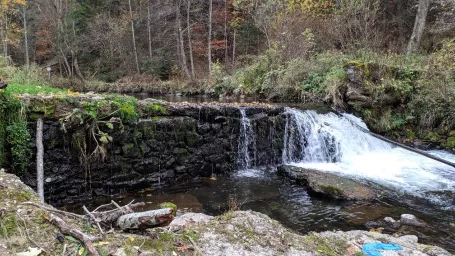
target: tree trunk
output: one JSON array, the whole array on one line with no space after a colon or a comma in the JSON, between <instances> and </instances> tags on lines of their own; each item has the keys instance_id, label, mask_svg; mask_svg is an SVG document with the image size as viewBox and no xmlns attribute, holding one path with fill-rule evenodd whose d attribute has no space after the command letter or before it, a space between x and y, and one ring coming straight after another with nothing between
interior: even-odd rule
<instances>
[{"instance_id":1,"label":"tree trunk","mask_svg":"<svg viewBox=\"0 0 455 256\"><path fill-rule=\"evenodd\" d=\"M235 71L236 64L235 60L236 56L236 31L234 28L233 39L233 47L232 60L233 70Z\"/></svg>"},{"instance_id":2,"label":"tree trunk","mask_svg":"<svg viewBox=\"0 0 455 256\"><path fill-rule=\"evenodd\" d=\"M152 43L151 26L151 0L148 1L147 10L147 19L148 37L149 55L150 61L152 61Z\"/></svg>"},{"instance_id":3,"label":"tree trunk","mask_svg":"<svg viewBox=\"0 0 455 256\"><path fill-rule=\"evenodd\" d=\"M140 69L139 65L137 48L136 43L135 33L133 16L132 9L131 0L128 0L129 6L130 17L131 27L132 36L133 46L133 52L134 50L136 68L137 73L140 73Z\"/></svg>"},{"instance_id":4,"label":"tree trunk","mask_svg":"<svg viewBox=\"0 0 455 256\"><path fill-rule=\"evenodd\" d=\"M209 11L208 30L208 58L209 74L211 78L212 72L212 10L213 6L212 1L214 0L209 0Z\"/></svg>"},{"instance_id":5,"label":"tree trunk","mask_svg":"<svg viewBox=\"0 0 455 256\"><path fill-rule=\"evenodd\" d=\"M81 71L80 70L78 62L78 58L77 58L76 54L73 53L73 64L75 72L78 78L84 83L85 83L85 79Z\"/></svg>"},{"instance_id":6,"label":"tree trunk","mask_svg":"<svg viewBox=\"0 0 455 256\"><path fill-rule=\"evenodd\" d=\"M0 39L2 42L2 53L4 56L5 46L4 33L4 29L3 20L0 20Z\"/></svg>"},{"instance_id":7,"label":"tree trunk","mask_svg":"<svg viewBox=\"0 0 455 256\"><path fill-rule=\"evenodd\" d=\"M178 31L180 47L181 60L182 68L184 71L187 78L190 78L191 76L188 69L187 62L184 45L183 35L181 23L181 16L180 11L181 1L179 0L178 3L178 5L176 7L176 12Z\"/></svg>"},{"instance_id":8,"label":"tree trunk","mask_svg":"<svg viewBox=\"0 0 455 256\"><path fill-rule=\"evenodd\" d=\"M37 123L36 137L37 157L37 192L41 202L44 203L44 168L43 157L44 153L43 140L43 122L42 118L38 118Z\"/></svg>"},{"instance_id":9,"label":"tree trunk","mask_svg":"<svg viewBox=\"0 0 455 256\"><path fill-rule=\"evenodd\" d=\"M228 46L227 29L227 0L224 0L224 31L225 49L225 65L227 64L228 60Z\"/></svg>"},{"instance_id":10,"label":"tree trunk","mask_svg":"<svg viewBox=\"0 0 455 256\"><path fill-rule=\"evenodd\" d=\"M413 53L417 51L420 46L421 39L425 28L426 20L430 2L430 0L419 0L418 10L417 13L414 26L413 32L407 47L406 54L408 55Z\"/></svg>"},{"instance_id":11,"label":"tree trunk","mask_svg":"<svg viewBox=\"0 0 455 256\"><path fill-rule=\"evenodd\" d=\"M194 65L193 53L192 46L191 31L192 27L190 24L190 14L191 0L187 0L187 18L188 42L190 59L191 71L191 75L194 79L195 74Z\"/></svg>"},{"instance_id":12,"label":"tree trunk","mask_svg":"<svg viewBox=\"0 0 455 256\"><path fill-rule=\"evenodd\" d=\"M28 71L30 68L29 52L28 41L27 21L27 19L26 13L27 7L26 2L23 7L23 19L24 33L25 51L25 56L26 70Z\"/></svg>"},{"instance_id":13,"label":"tree trunk","mask_svg":"<svg viewBox=\"0 0 455 256\"><path fill-rule=\"evenodd\" d=\"M8 33L8 18L6 12L5 14L5 35L4 52L5 58L8 58L8 40L9 42Z\"/></svg>"},{"instance_id":14,"label":"tree trunk","mask_svg":"<svg viewBox=\"0 0 455 256\"><path fill-rule=\"evenodd\" d=\"M121 216L117 221L117 225L120 229L124 230L135 229L145 229L168 224L174 219L174 213L172 208L165 208L163 209L153 210L144 212L132 213Z\"/></svg>"}]
</instances>

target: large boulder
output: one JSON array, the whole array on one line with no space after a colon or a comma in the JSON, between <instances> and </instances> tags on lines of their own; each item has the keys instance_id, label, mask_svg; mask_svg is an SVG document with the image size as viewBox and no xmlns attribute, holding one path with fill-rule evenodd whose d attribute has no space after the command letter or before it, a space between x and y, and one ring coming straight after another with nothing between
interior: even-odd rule
<instances>
[{"instance_id":1,"label":"large boulder","mask_svg":"<svg viewBox=\"0 0 455 256\"><path fill-rule=\"evenodd\" d=\"M320 193L332 198L348 200L361 200L370 201L376 199L376 194L374 190L358 182L351 179L334 174L322 171L287 165L278 166L278 171L288 177L309 186L314 192Z\"/></svg>"}]
</instances>

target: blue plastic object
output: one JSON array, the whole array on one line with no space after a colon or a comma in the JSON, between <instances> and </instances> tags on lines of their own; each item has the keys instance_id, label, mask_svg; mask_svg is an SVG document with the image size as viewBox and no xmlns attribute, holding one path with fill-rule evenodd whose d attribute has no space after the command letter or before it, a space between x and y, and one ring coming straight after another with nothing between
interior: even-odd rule
<instances>
[{"instance_id":1,"label":"blue plastic object","mask_svg":"<svg viewBox=\"0 0 455 256\"><path fill-rule=\"evenodd\" d=\"M377 243L371 243L363 245L362 250L363 253L367 256L382 256L382 254L377 250L400 250L404 249L400 246L395 244L386 244L379 242Z\"/></svg>"}]
</instances>

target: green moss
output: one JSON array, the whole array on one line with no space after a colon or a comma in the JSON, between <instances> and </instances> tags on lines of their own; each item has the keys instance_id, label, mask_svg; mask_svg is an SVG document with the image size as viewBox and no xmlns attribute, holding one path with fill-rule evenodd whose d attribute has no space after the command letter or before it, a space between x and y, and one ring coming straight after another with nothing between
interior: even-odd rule
<instances>
[{"instance_id":1,"label":"green moss","mask_svg":"<svg viewBox=\"0 0 455 256\"><path fill-rule=\"evenodd\" d=\"M171 234L167 233L162 233L159 235L159 239L165 241L169 241L173 239L173 236Z\"/></svg>"},{"instance_id":2,"label":"green moss","mask_svg":"<svg viewBox=\"0 0 455 256\"><path fill-rule=\"evenodd\" d=\"M5 238L7 238L14 234L17 229L18 221L18 220L15 214L8 213L8 214L0 219L0 237Z\"/></svg>"},{"instance_id":3,"label":"green moss","mask_svg":"<svg viewBox=\"0 0 455 256\"><path fill-rule=\"evenodd\" d=\"M135 137L138 138L142 138L142 133L139 131L135 131Z\"/></svg>"},{"instance_id":4,"label":"green moss","mask_svg":"<svg viewBox=\"0 0 455 256\"><path fill-rule=\"evenodd\" d=\"M431 132L431 131L427 133L424 137L425 140L430 140L428 141L436 142L440 141L440 135L438 133L434 132Z\"/></svg>"},{"instance_id":5,"label":"green moss","mask_svg":"<svg viewBox=\"0 0 455 256\"><path fill-rule=\"evenodd\" d=\"M411 139L409 140L413 140L417 137L416 136L415 132L411 130L407 130L406 133L406 138Z\"/></svg>"},{"instance_id":6,"label":"green moss","mask_svg":"<svg viewBox=\"0 0 455 256\"><path fill-rule=\"evenodd\" d=\"M334 186L329 185L325 186L321 186L322 192L328 195L336 197L341 196L343 195L343 191L336 187Z\"/></svg>"},{"instance_id":7,"label":"green moss","mask_svg":"<svg viewBox=\"0 0 455 256\"><path fill-rule=\"evenodd\" d=\"M145 111L150 115L166 115L168 112L167 108L159 104L148 104L147 106L146 104Z\"/></svg>"},{"instance_id":8,"label":"green moss","mask_svg":"<svg viewBox=\"0 0 455 256\"><path fill-rule=\"evenodd\" d=\"M350 66L362 71L363 71L364 78L366 78L370 77L371 73L371 71L370 64L367 62L356 60L351 60L350 62L349 60L345 66L346 67L350 67Z\"/></svg>"},{"instance_id":9,"label":"green moss","mask_svg":"<svg viewBox=\"0 0 455 256\"><path fill-rule=\"evenodd\" d=\"M52 116L53 113L54 115L55 109L55 105L53 102L49 101L42 101L41 104L33 104L29 105L29 113L31 118L34 119L38 118L39 117L46 116L44 117Z\"/></svg>"},{"instance_id":10,"label":"green moss","mask_svg":"<svg viewBox=\"0 0 455 256\"><path fill-rule=\"evenodd\" d=\"M177 207L174 203L170 202L164 202L160 204L160 208L171 208L173 209L173 213L175 217L177 214Z\"/></svg>"},{"instance_id":11,"label":"green moss","mask_svg":"<svg viewBox=\"0 0 455 256\"><path fill-rule=\"evenodd\" d=\"M349 247L344 240L336 237L322 237L315 233L313 233L307 236L306 236L303 242L305 244L305 248L309 249L311 248L320 255L332 256L345 255L348 247Z\"/></svg>"},{"instance_id":12,"label":"green moss","mask_svg":"<svg viewBox=\"0 0 455 256\"><path fill-rule=\"evenodd\" d=\"M455 137L449 137L446 142L445 146L448 148L455 148Z\"/></svg>"}]
</instances>

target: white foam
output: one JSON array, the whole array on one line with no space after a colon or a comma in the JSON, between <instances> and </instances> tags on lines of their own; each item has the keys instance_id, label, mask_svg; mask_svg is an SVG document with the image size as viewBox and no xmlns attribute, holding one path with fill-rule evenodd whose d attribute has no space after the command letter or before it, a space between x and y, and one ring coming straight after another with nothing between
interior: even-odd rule
<instances>
[{"instance_id":1,"label":"white foam","mask_svg":"<svg viewBox=\"0 0 455 256\"><path fill-rule=\"evenodd\" d=\"M240 170L239 170L234 173L234 177L239 177L256 178L260 178L264 177L264 172L263 170L255 169L242 169Z\"/></svg>"},{"instance_id":2,"label":"white foam","mask_svg":"<svg viewBox=\"0 0 455 256\"><path fill-rule=\"evenodd\" d=\"M318 114L313 111L301 111L293 109L287 109L293 121L287 125L286 132L295 131L299 134L285 134L285 142L291 145L284 145L283 161L297 166L330 172L334 172L353 177L358 179L372 181L398 191L413 195L425 197L425 192L436 191L455 191L455 168L449 166L423 156L392 145L382 141L364 132L355 125L366 128L365 124L359 119L351 115L338 116L332 113L324 114ZM455 163L455 155L442 151L429 151L429 153ZM295 156L301 156L297 160Z\"/></svg>"}]
</instances>

